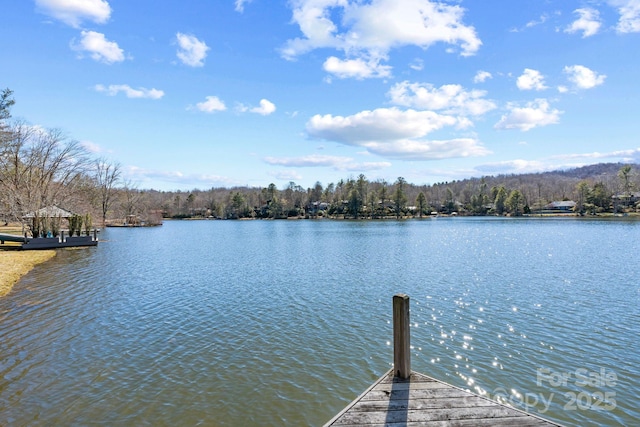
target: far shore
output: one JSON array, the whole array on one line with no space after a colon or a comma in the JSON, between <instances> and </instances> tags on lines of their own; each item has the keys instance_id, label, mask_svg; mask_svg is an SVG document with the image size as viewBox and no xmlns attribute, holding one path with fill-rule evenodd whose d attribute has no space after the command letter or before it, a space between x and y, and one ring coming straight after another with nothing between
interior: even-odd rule
<instances>
[{"instance_id":1,"label":"far shore","mask_svg":"<svg viewBox=\"0 0 640 427\"><path fill-rule=\"evenodd\" d=\"M56 254L56 250L29 251L11 250L0 250L0 264L2 267L0 270L0 297L3 297L10 293L16 283L25 275L38 265L53 258ZM0 226L0 233L21 235L22 227L8 226Z\"/></svg>"},{"instance_id":2,"label":"far shore","mask_svg":"<svg viewBox=\"0 0 640 427\"><path fill-rule=\"evenodd\" d=\"M162 221L189 221L212 220L250 221L255 220L269 221L292 220L338 220L336 221L351 220L364 221L371 220L375 221L412 220L429 219L435 217L430 214L425 214L421 217L417 215L403 215L398 218L394 215L373 218L361 215L357 219L350 215L346 214L339 214L337 215L320 215L313 217L300 215L298 216L271 218L247 217L225 219L217 217L194 216L190 217L165 217ZM619 218L636 219L640 219L640 212L614 213L580 214L573 212L548 212L540 213L530 212L532 213L522 214L517 216L509 215L485 214L485 215L462 213L439 213L435 216L440 217L465 217L463 218L478 217L509 218L565 218L588 219L615 219Z\"/></svg>"}]
</instances>

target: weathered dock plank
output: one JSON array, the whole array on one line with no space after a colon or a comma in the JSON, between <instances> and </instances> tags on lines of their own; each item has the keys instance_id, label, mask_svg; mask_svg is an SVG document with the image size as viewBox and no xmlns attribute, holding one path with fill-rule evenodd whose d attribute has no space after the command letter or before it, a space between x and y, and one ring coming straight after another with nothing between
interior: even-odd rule
<instances>
[{"instance_id":1,"label":"weathered dock plank","mask_svg":"<svg viewBox=\"0 0 640 427\"><path fill-rule=\"evenodd\" d=\"M559 425L522 411L474 394L413 371L407 379L399 379L391 369L367 390L324 426L338 426L439 426L559 426Z\"/></svg>"},{"instance_id":2,"label":"weathered dock plank","mask_svg":"<svg viewBox=\"0 0 640 427\"><path fill-rule=\"evenodd\" d=\"M379 379L342 411L329 421L325 426L355 427L360 426L386 426L390 427L415 426L449 427L454 426L494 426L498 427L511 426L535 427L560 425L518 409L505 405L411 370L410 345L409 297L403 293L393 297L394 349L394 367Z\"/></svg>"}]
</instances>

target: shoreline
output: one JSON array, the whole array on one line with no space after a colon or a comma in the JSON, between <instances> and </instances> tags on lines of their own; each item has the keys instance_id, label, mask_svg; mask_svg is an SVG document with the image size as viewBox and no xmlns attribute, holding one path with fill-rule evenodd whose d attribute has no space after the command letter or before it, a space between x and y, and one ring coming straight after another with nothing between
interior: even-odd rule
<instances>
[{"instance_id":1,"label":"shoreline","mask_svg":"<svg viewBox=\"0 0 640 427\"><path fill-rule=\"evenodd\" d=\"M0 270L0 298L8 295L21 278L31 271L37 266L51 259L56 256L56 250L31 251L11 250L0 250L0 265L4 266ZM17 227L5 227L0 226L0 232L11 234L20 234L21 229Z\"/></svg>"},{"instance_id":2,"label":"shoreline","mask_svg":"<svg viewBox=\"0 0 640 427\"><path fill-rule=\"evenodd\" d=\"M0 263L4 266L0 271L0 298L9 294L17 282L25 275L34 269L38 265L43 263L53 258L56 254L56 250L44 250L42 251L0 251Z\"/></svg>"},{"instance_id":3,"label":"shoreline","mask_svg":"<svg viewBox=\"0 0 640 427\"><path fill-rule=\"evenodd\" d=\"M398 218L394 216L389 216L373 218L361 215L358 219L348 215L340 214L339 215L311 217L305 216L300 216L272 218L245 217L241 218L228 218L230 219L196 216L192 217L176 218L167 217L162 220L164 221L260 221L310 220L315 221L321 220L336 221L383 221L406 220L424 220L433 218L435 217L426 214L422 217L409 215ZM490 214L482 215L461 213L463 214L450 214L438 213L437 218L469 218L473 217L486 218L564 218L587 219L627 219L640 220L640 212L632 212L621 214L608 213L588 214L581 215L573 212L555 212L553 213L534 213L524 214L516 216L512 215L496 215Z\"/></svg>"}]
</instances>

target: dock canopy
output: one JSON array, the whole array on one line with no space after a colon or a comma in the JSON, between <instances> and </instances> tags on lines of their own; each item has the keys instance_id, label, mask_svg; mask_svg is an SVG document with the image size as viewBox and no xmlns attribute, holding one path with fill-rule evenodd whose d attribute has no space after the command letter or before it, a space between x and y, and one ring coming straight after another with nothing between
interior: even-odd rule
<instances>
[{"instance_id":1,"label":"dock canopy","mask_svg":"<svg viewBox=\"0 0 640 427\"><path fill-rule=\"evenodd\" d=\"M69 218L73 216L73 213L54 205L48 206L40 209L34 212L31 212L25 215L23 218L32 218L36 217L43 218L43 217L50 218Z\"/></svg>"}]
</instances>

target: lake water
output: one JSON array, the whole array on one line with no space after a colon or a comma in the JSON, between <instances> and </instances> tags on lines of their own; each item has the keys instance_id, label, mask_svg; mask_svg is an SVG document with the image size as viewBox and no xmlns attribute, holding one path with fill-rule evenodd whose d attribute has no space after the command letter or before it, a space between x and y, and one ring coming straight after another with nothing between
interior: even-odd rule
<instances>
[{"instance_id":1,"label":"lake water","mask_svg":"<svg viewBox=\"0 0 640 427\"><path fill-rule=\"evenodd\" d=\"M390 368L392 360L392 295L401 292L411 295L412 369L570 426L601 425L637 425L640 421L640 292L639 269L640 221L569 219L438 218L406 221L172 221L153 229L104 229L99 247L60 251L55 259L30 272L0 303L0 426L92 425L203 425L226 426L271 425L322 425Z\"/></svg>"}]
</instances>

